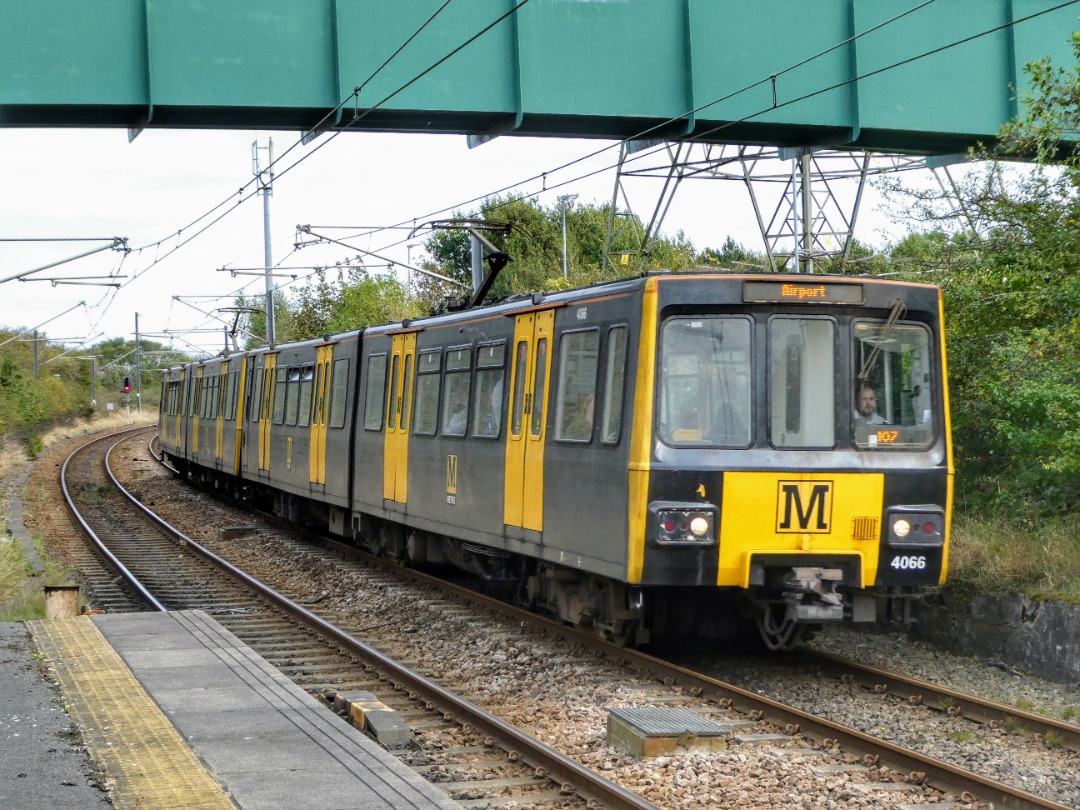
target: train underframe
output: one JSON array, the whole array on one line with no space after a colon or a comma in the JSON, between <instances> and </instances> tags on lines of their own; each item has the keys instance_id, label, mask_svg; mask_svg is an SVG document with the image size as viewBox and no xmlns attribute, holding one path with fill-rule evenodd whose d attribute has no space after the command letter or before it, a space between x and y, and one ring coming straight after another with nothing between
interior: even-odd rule
<instances>
[{"instance_id":1,"label":"train underframe","mask_svg":"<svg viewBox=\"0 0 1080 810\"><path fill-rule=\"evenodd\" d=\"M744 641L756 636L769 650L784 651L807 639L825 623L888 621L910 623L912 600L918 595L911 589L876 590L846 587L837 569L798 565L776 566L763 570L749 589L701 587L640 586L454 538L415 530L397 522L365 517L350 532L339 509L199 466L179 463L180 473L237 498L250 501L289 521L352 538L365 551L400 564L421 567L453 567L479 578L485 590L525 608L541 611L621 645L636 646L698 637L726 641Z\"/></svg>"}]
</instances>

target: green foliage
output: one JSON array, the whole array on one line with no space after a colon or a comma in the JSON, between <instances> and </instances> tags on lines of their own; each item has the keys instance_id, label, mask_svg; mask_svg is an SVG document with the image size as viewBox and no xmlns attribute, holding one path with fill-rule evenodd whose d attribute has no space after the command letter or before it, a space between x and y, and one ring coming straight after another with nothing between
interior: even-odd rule
<instances>
[{"instance_id":1,"label":"green foliage","mask_svg":"<svg viewBox=\"0 0 1080 810\"><path fill-rule=\"evenodd\" d=\"M36 459L44 450L44 443L40 435L36 434L29 435L26 439L26 446L28 455L32 458Z\"/></svg>"},{"instance_id":2,"label":"green foliage","mask_svg":"<svg viewBox=\"0 0 1080 810\"><path fill-rule=\"evenodd\" d=\"M957 184L958 207L933 192L903 194L901 205L934 230L910 236L892 250L891 261L904 275L940 283L944 290L959 506L971 513L989 509L1022 525L1064 514L1076 515L1080 498L1080 172L1076 149L1064 148L1058 139L1070 129L1075 137L1080 107L1080 67L1068 73L1041 61L1030 66L1037 97L1027 100L1028 117L1009 126L1002 134L1004 149L1025 151L1039 162L1020 175L990 161ZM1046 165L1050 159L1063 161L1064 167ZM1080 59L1080 37L1075 50Z\"/></svg>"},{"instance_id":3,"label":"green foliage","mask_svg":"<svg viewBox=\"0 0 1080 810\"><path fill-rule=\"evenodd\" d=\"M508 225L509 231L485 231L485 235L496 249L510 256L512 260L499 274L488 296L489 301L513 295L572 288L656 269L686 270L695 266L698 260L693 246L681 232L673 238L660 237L649 240L643 254L641 248L645 228L636 217L619 217L613 232L610 253L614 256L626 255L628 262L610 261L605 251L612 210L609 205L582 204L566 208L566 275L563 274L563 210L558 204L546 209L532 199L510 196L489 198L482 203L478 212L455 212L455 218L481 219L487 222ZM434 261L426 268L471 286L471 270L468 233L464 230L443 230L433 233L425 242L425 248ZM463 291L430 279L415 280L415 292L422 305L436 304L446 296L462 297Z\"/></svg>"},{"instance_id":4,"label":"green foliage","mask_svg":"<svg viewBox=\"0 0 1080 810\"><path fill-rule=\"evenodd\" d=\"M1070 69L1055 66L1048 57L1026 64L1025 69L1031 84L1030 92L1022 99L1026 116L1007 125L1000 136L1003 150L1031 157L1039 164L1061 163L1075 170L1080 168L1080 142L1077 138L1080 131L1080 31L1072 33L1072 48L1078 62Z\"/></svg>"}]
</instances>

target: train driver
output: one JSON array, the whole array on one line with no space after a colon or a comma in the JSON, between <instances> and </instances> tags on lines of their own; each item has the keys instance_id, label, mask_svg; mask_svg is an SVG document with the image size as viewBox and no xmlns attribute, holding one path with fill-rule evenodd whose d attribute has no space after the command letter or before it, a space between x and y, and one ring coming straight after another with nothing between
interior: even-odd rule
<instances>
[{"instance_id":1,"label":"train driver","mask_svg":"<svg viewBox=\"0 0 1080 810\"><path fill-rule=\"evenodd\" d=\"M877 413L877 401L875 389L867 383L862 383L856 391L854 419L867 424L886 424L885 419Z\"/></svg>"}]
</instances>

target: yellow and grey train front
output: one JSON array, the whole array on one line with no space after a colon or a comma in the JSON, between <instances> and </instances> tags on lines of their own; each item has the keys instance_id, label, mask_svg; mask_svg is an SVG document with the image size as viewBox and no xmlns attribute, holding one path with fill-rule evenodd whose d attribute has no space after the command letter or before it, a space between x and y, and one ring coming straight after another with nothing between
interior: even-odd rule
<instances>
[{"instance_id":1,"label":"yellow and grey train front","mask_svg":"<svg viewBox=\"0 0 1080 810\"><path fill-rule=\"evenodd\" d=\"M719 603L736 602L743 617L752 618L767 646L776 649L790 648L810 627L837 621L873 621L883 615L906 618L908 601L921 587L943 582L947 571L953 474L940 291L931 285L805 276L661 276L648 279L644 297L630 466L628 583L655 597L650 623L654 637L687 631L708 633L732 622Z\"/></svg>"}]
</instances>

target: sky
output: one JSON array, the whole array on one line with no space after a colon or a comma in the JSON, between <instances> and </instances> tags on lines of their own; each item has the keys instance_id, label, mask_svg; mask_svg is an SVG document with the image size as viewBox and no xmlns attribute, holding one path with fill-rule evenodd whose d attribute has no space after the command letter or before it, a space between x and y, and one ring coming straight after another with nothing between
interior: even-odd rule
<instances>
[{"instance_id":1,"label":"sky","mask_svg":"<svg viewBox=\"0 0 1080 810\"><path fill-rule=\"evenodd\" d=\"M236 293L263 294L264 232L264 200L253 192L253 145L264 168L271 140L277 167L269 207L273 262L282 268L275 284L288 284L310 272L307 268L356 256L356 251L336 244L295 248L299 224L338 239L366 227L424 223L477 205L476 201L499 191L534 195L540 205L554 206L559 195L578 194L577 203L609 204L615 187L618 144L610 141L502 137L470 150L464 136L346 132L302 145L296 132L145 130L129 143L127 130L0 129L0 327L27 329L40 325L49 338L70 347L116 337L133 339L137 312L140 334L179 350L216 353L224 347L223 322L233 316L213 310L232 305ZM682 230L697 249L720 246L727 236L759 252L763 244L748 192L741 181L695 180L682 183L662 224L666 236ZM422 261L427 228L410 238L407 227L349 241L349 245L401 263ZM899 238L905 231L881 209L881 199L872 185L865 194L855 237L876 247ZM624 186L634 212L647 221L657 200L660 180L628 179ZM776 182L759 185L769 215L782 188ZM17 279L11 277L100 248L97 252ZM113 237L126 238L130 253L112 249ZM386 272L383 262L368 256L373 272ZM839 185L841 195L854 196L853 182ZM122 287L97 286L110 274ZM790 162L775 162L776 174L789 172ZM53 283L60 278L83 283Z\"/></svg>"}]
</instances>

